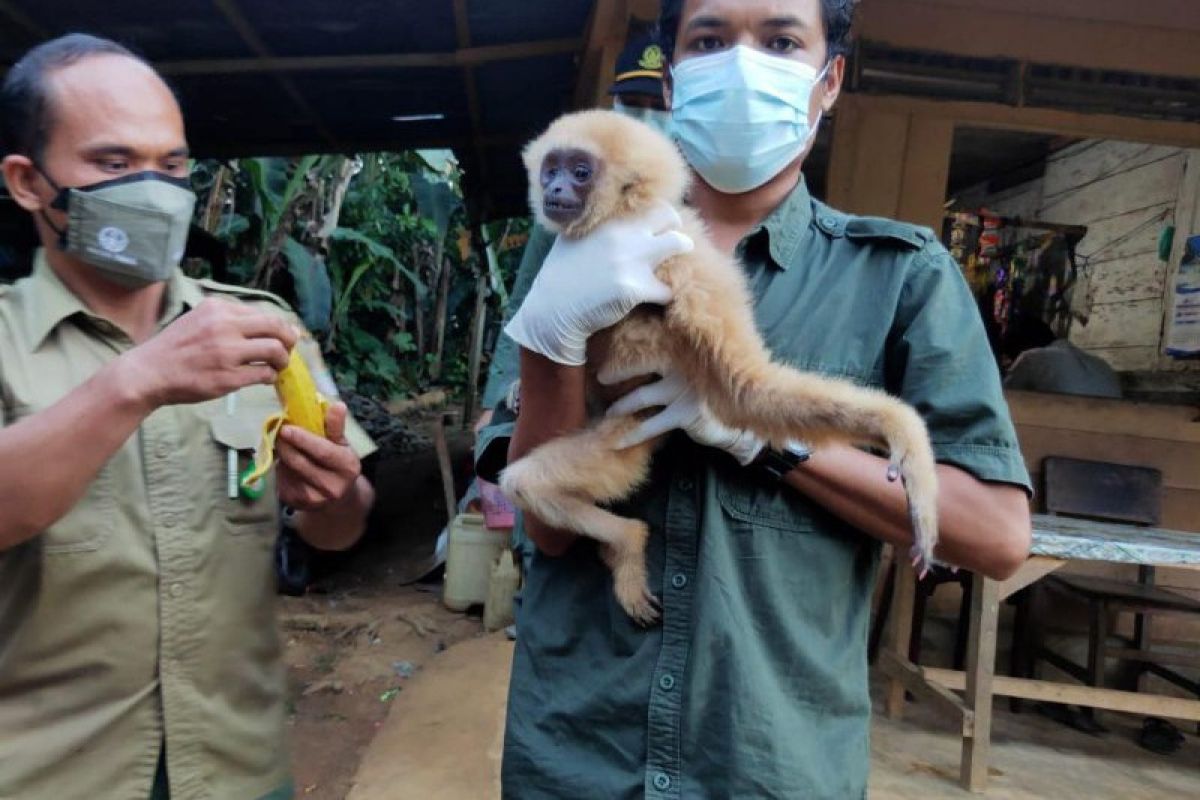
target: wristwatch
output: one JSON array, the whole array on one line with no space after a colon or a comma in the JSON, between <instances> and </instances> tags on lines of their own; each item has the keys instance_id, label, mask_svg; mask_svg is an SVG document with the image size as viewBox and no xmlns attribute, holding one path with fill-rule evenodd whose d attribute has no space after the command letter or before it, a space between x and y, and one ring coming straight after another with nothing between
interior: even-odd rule
<instances>
[{"instance_id":1,"label":"wristwatch","mask_svg":"<svg viewBox=\"0 0 1200 800\"><path fill-rule=\"evenodd\" d=\"M776 480L781 481L798 466L809 459L812 454L812 449L802 442L793 440L786 443L780 450L766 445L751 464L764 471Z\"/></svg>"}]
</instances>

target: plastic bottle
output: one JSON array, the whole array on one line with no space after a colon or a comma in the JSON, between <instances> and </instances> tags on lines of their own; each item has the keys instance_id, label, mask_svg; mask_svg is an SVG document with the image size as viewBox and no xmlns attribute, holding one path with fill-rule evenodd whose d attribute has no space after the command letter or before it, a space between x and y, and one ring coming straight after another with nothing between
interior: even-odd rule
<instances>
[{"instance_id":1,"label":"plastic bottle","mask_svg":"<svg viewBox=\"0 0 1200 800\"><path fill-rule=\"evenodd\" d=\"M487 599L492 567L499 555L507 547L507 538L504 534L491 531L485 527L483 514L475 513L459 513L449 527L445 577L443 588L443 604L453 611L465 611L473 605L484 603Z\"/></svg>"},{"instance_id":2,"label":"plastic bottle","mask_svg":"<svg viewBox=\"0 0 1200 800\"><path fill-rule=\"evenodd\" d=\"M506 627L514 622L514 597L520 586L520 575L513 558L512 550L506 548L500 555L491 572L487 599L484 606L483 623L485 630L490 632Z\"/></svg>"}]
</instances>

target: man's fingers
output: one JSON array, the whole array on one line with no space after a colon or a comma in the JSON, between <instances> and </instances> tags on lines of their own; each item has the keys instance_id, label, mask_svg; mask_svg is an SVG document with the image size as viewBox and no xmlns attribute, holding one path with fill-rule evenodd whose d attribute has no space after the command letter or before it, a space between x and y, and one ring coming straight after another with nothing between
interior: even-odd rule
<instances>
[{"instance_id":1,"label":"man's fingers","mask_svg":"<svg viewBox=\"0 0 1200 800\"><path fill-rule=\"evenodd\" d=\"M302 484L315 490L326 499L333 499L334 491L333 487L334 479L328 470L324 469L291 441L284 440L277 443L276 450L276 455L281 465L287 468L298 480Z\"/></svg>"},{"instance_id":2,"label":"man's fingers","mask_svg":"<svg viewBox=\"0 0 1200 800\"><path fill-rule=\"evenodd\" d=\"M269 338L278 340L289 352L299 339L299 332L296 327L283 318L267 313L250 309L254 313L241 316L236 322L239 331L246 339Z\"/></svg>"},{"instance_id":3,"label":"man's fingers","mask_svg":"<svg viewBox=\"0 0 1200 800\"><path fill-rule=\"evenodd\" d=\"M323 469L333 471L347 470L350 457L346 445L320 437L302 428L292 425L287 425L280 432L280 439L294 447Z\"/></svg>"},{"instance_id":4,"label":"man's fingers","mask_svg":"<svg viewBox=\"0 0 1200 800\"><path fill-rule=\"evenodd\" d=\"M345 445L345 431L348 412L346 405L341 402L333 402L326 411L325 422L326 438L332 442Z\"/></svg>"},{"instance_id":5,"label":"man's fingers","mask_svg":"<svg viewBox=\"0 0 1200 800\"><path fill-rule=\"evenodd\" d=\"M237 388L241 388L257 384L272 385L277 378L279 372L269 365L263 364L249 364L237 368L236 372Z\"/></svg>"},{"instance_id":6,"label":"man's fingers","mask_svg":"<svg viewBox=\"0 0 1200 800\"><path fill-rule=\"evenodd\" d=\"M239 345L236 352L240 364L265 364L280 372L288 366L290 355L288 349L276 338L257 338L242 341Z\"/></svg>"}]
</instances>

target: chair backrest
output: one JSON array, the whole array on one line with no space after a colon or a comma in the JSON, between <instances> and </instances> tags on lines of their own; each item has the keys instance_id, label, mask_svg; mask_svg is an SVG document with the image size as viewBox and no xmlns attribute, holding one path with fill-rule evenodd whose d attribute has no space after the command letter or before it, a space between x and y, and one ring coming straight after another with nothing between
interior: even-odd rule
<instances>
[{"instance_id":1,"label":"chair backrest","mask_svg":"<svg viewBox=\"0 0 1200 800\"><path fill-rule=\"evenodd\" d=\"M1046 512L1109 521L1155 526L1160 524L1162 475L1159 469L1054 456L1043 459L1044 503Z\"/></svg>"}]
</instances>

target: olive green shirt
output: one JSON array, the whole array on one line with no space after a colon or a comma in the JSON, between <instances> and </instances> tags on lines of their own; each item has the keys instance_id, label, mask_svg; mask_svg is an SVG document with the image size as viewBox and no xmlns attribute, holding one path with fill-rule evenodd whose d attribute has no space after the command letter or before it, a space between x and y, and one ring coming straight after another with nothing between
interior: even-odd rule
<instances>
[{"instance_id":1,"label":"olive green shirt","mask_svg":"<svg viewBox=\"0 0 1200 800\"><path fill-rule=\"evenodd\" d=\"M880 544L776 480L676 432L655 457L648 486L619 510L650 522L649 587L663 600L662 626L640 630L616 604L609 574L590 540L581 539L560 559L533 554L519 612L503 759L503 793L506 798L768 798L845 800L865 796L869 766L868 623ZM1028 479L978 312L958 268L930 231L889 220L848 216L811 199L803 183L738 249L755 296L758 327L776 358L805 369L885 389L914 405L927 421L939 461L960 467L980 479L1028 487ZM497 460L510 426L498 425L484 433L477 449L481 463Z\"/></svg>"},{"instance_id":2,"label":"olive green shirt","mask_svg":"<svg viewBox=\"0 0 1200 800\"><path fill-rule=\"evenodd\" d=\"M235 393L234 399L156 409L102 468L79 503L39 536L0 554L0 798L16 800L148 799L164 740L172 800L237 800L290 795L289 758L285 733L285 675L276 623L272 547L279 527L273 473L258 500L228 498L228 451L237 449L239 470L247 465L264 418L279 408L270 386L254 386ZM88 311L39 256L32 276L0 290L0 426L11 425L49 408L134 344L113 325ZM190 279L177 272L169 282L161 328L211 295L240 300L293 317L281 301L265 293ZM351 428L355 449L364 456L374 446L357 425ZM53 470L55 464L30 464L31 468Z\"/></svg>"}]
</instances>

